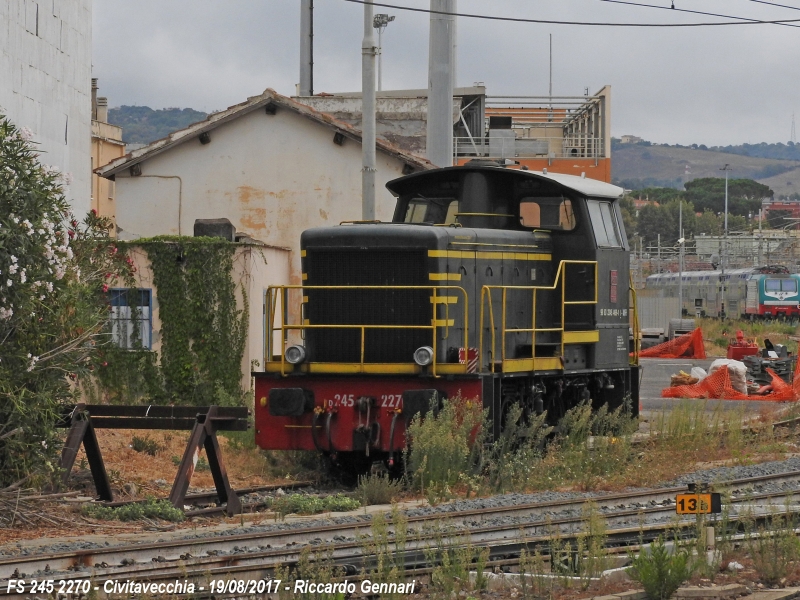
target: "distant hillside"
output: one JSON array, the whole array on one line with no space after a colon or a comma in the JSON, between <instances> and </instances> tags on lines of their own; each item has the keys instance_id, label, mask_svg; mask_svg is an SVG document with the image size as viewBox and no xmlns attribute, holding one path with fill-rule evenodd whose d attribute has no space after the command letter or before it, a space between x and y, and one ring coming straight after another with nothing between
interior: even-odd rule
<instances>
[{"instance_id":1,"label":"distant hillside","mask_svg":"<svg viewBox=\"0 0 800 600\"><path fill-rule=\"evenodd\" d=\"M182 129L193 123L207 118L207 113L187 108L171 108L154 110L145 106L124 106L109 109L108 122L123 127L123 141L127 144L146 144L164 137L177 130Z\"/></svg>"},{"instance_id":2,"label":"distant hillside","mask_svg":"<svg viewBox=\"0 0 800 600\"><path fill-rule=\"evenodd\" d=\"M770 187L777 197L800 193L800 161L743 155L743 151L761 148L765 153L782 149L800 152L800 146L786 146L780 144L745 145L732 148L738 152L731 153L708 149L703 146L691 147L681 147L646 143L630 144L621 144L615 141L612 145L612 181L628 189L640 189L646 187L670 187L681 189L686 181L700 178L725 176L720 169L727 163L731 168L730 177L753 179Z\"/></svg>"}]
</instances>

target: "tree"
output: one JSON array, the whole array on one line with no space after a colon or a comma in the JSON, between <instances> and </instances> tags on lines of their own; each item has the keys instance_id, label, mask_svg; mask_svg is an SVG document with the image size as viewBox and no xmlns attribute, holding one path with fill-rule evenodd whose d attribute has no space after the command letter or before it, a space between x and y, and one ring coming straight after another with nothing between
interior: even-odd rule
<instances>
[{"instance_id":1,"label":"tree","mask_svg":"<svg viewBox=\"0 0 800 600\"><path fill-rule=\"evenodd\" d=\"M695 236L703 234L708 235L718 235L722 233L722 226L720 218L711 211L707 210L695 217L695 227L693 232Z\"/></svg>"},{"instance_id":2,"label":"tree","mask_svg":"<svg viewBox=\"0 0 800 600\"><path fill-rule=\"evenodd\" d=\"M728 183L728 206L729 214L735 214L747 217L758 212L763 198L771 197L775 194L769 187L749 179L730 179ZM716 213L724 212L725 186L725 178L699 178L685 183L688 200L692 202L698 211L710 210Z\"/></svg>"},{"instance_id":3,"label":"tree","mask_svg":"<svg viewBox=\"0 0 800 600\"><path fill-rule=\"evenodd\" d=\"M687 238L695 232L695 212L692 204L683 200L672 200L663 206L664 211L671 216L670 222L674 225L674 229L666 232L667 239L669 243L676 242L680 235L679 227L680 217L680 208L682 203L682 221L684 233Z\"/></svg>"},{"instance_id":4,"label":"tree","mask_svg":"<svg viewBox=\"0 0 800 600\"><path fill-rule=\"evenodd\" d=\"M629 241L631 243L633 234L638 231L638 226L635 209L632 201L628 196L624 196L620 201L620 205L624 229Z\"/></svg>"},{"instance_id":5,"label":"tree","mask_svg":"<svg viewBox=\"0 0 800 600\"><path fill-rule=\"evenodd\" d=\"M82 225L71 218L62 188L62 176L58 171L42 166L26 132L18 130L0 114L0 487L26 482L35 484L55 475L60 442L55 431L56 418L62 405L72 401L76 380L94 368L97 347L107 342L108 304L105 293L114 277L129 277L132 268L108 237L110 222L90 213Z\"/></svg>"},{"instance_id":6,"label":"tree","mask_svg":"<svg viewBox=\"0 0 800 600\"><path fill-rule=\"evenodd\" d=\"M644 239L646 245L656 244L660 233L662 245L671 244L677 239L676 235L677 229L677 220L673 220L672 214L663 207L659 207L652 205L647 205L642 208L639 213L638 224L638 232Z\"/></svg>"}]
</instances>

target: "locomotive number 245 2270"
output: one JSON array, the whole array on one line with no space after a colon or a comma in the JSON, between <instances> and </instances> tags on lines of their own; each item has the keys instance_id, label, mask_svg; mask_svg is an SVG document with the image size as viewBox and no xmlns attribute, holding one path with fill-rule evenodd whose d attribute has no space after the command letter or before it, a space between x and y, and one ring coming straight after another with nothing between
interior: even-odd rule
<instances>
[{"instance_id":1,"label":"locomotive number 245 2270","mask_svg":"<svg viewBox=\"0 0 800 600\"><path fill-rule=\"evenodd\" d=\"M328 399L327 402L328 406L347 407L354 407L356 399L357 399L355 394L334 394L333 399ZM378 400L378 406L384 408L399 408L402 401L402 394L381 394Z\"/></svg>"}]
</instances>

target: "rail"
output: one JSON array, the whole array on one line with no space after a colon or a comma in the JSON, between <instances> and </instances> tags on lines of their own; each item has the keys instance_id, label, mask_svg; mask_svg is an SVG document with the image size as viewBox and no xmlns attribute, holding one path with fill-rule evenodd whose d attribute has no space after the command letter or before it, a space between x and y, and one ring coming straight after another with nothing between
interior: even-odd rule
<instances>
[{"instance_id":1,"label":"rail","mask_svg":"<svg viewBox=\"0 0 800 600\"><path fill-rule=\"evenodd\" d=\"M598 296L597 261L567 260L561 260L553 284L548 286L483 286L481 291L479 349L479 364L482 371L485 364L484 359L484 346L483 341L485 317L484 309L488 301L491 336L491 371L493 371L496 355L496 343L497 339L492 296L492 290L501 289L501 321L500 325L501 333L501 370L505 372L507 364L506 353L506 335L516 333L531 333L532 338L531 349L532 370L536 370L536 334L547 332L560 332L560 356L564 357L565 336L565 317L566 307L572 305L586 305L597 304ZM582 265L591 265L594 269L594 294L592 300L566 300L567 277L566 270L566 265ZM532 303L532 311L531 328L506 328L507 306L507 294L509 290L531 291ZM537 296L539 291L555 291L560 287L561 293L561 327L537 328L536 323L536 314Z\"/></svg>"},{"instance_id":2,"label":"rail","mask_svg":"<svg viewBox=\"0 0 800 600\"><path fill-rule=\"evenodd\" d=\"M437 355L437 331L443 329L447 338L450 327L455 327L455 319L450 318L451 304L457 304L460 295L463 299L463 347L468 349L468 299L466 290L458 286L442 286L438 285L418 286L320 286L280 285L267 288L265 312L266 321L265 334L265 370L269 370L268 365L280 365L279 371L282 377L288 376L287 363L283 347L289 338L289 333L293 331L305 332L312 329L351 329L360 331L360 359L358 363L316 363L318 367L317 372L337 372L332 368L325 369L324 365L345 365L352 367L346 372L353 373L367 373L369 369L365 359L366 337L366 330L407 330L411 329L430 330L432 334L432 361L429 367L432 375L437 378L442 367L439 363ZM288 324L289 291L296 290L305 295L306 291L323 290L430 290L431 294L430 300L432 308L430 325L363 324L312 324L305 321L300 310L302 324ZM447 374L466 373L468 366L467 361L463 364L447 364ZM280 360L276 360L275 333L280 332L281 347ZM436 308L440 305L444 306L445 315L443 319L438 318ZM275 316L280 316L280 325L275 326ZM281 311L277 311L278 297L280 297ZM413 372L420 368L414 364ZM450 292L456 292L456 295L446 295ZM452 302L451 298L456 298L456 302Z\"/></svg>"}]
</instances>

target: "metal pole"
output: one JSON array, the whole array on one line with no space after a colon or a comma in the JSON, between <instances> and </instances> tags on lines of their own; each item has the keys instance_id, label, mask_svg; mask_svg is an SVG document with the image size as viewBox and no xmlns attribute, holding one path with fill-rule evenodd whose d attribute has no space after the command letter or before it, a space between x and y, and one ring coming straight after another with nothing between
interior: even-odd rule
<instances>
[{"instance_id":1,"label":"metal pole","mask_svg":"<svg viewBox=\"0 0 800 600\"><path fill-rule=\"evenodd\" d=\"M725 270L727 260L728 240L728 173L730 170L730 164L725 164L721 170L725 171L725 189L724 212L724 227L723 246L721 254L721 293L720 314L721 318L725 319L725 293L726 289Z\"/></svg>"},{"instance_id":2,"label":"metal pole","mask_svg":"<svg viewBox=\"0 0 800 600\"><path fill-rule=\"evenodd\" d=\"M375 220L375 186L376 164L376 127L375 104L376 100L375 87L375 63L376 49L373 31L373 7L372 0L366 0L364 4L364 37L362 43L362 156L363 160L362 177L362 220Z\"/></svg>"},{"instance_id":3,"label":"metal pole","mask_svg":"<svg viewBox=\"0 0 800 600\"><path fill-rule=\"evenodd\" d=\"M382 92L382 37L383 27L377 28L378 32L377 63L377 90Z\"/></svg>"},{"instance_id":4,"label":"metal pole","mask_svg":"<svg viewBox=\"0 0 800 600\"><path fill-rule=\"evenodd\" d=\"M454 150L453 145L453 81L455 18L452 14L457 6L455 0L431 0L430 5L431 11L430 22L428 102L427 123L427 158L435 165L441 167L452 166Z\"/></svg>"},{"instance_id":5,"label":"metal pole","mask_svg":"<svg viewBox=\"0 0 800 600\"><path fill-rule=\"evenodd\" d=\"M300 73L299 96L313 96L313 0L301 0L301 14L300 23L301 27L300 54Z\"/></svg>"},{"instance_id":6,"label":"metal pole","mask_svg":"<svg viewBox=\"0 0 800 600\"><path fill-rule=\"evenodd\" d=\"M755 266L760 266L762 263L762 227L763 213L763 209L759 209L759 234L758 251L757 262Z\"/></svg>"},{"instance_id":7,"label":"metal pole","mask_svg":"<svg viewBox=\"0 0 800 600\"><path fill-rule=\"evenodd\" d=\"M679 284L678 288L679 298L679 311L680 313L679 318L683 318L683 285L682 281L683 269L683 244L684 242L682 226L682 200L679 200L679 241L678 239L679 246Z\"/></svg>"}]
</instances>

